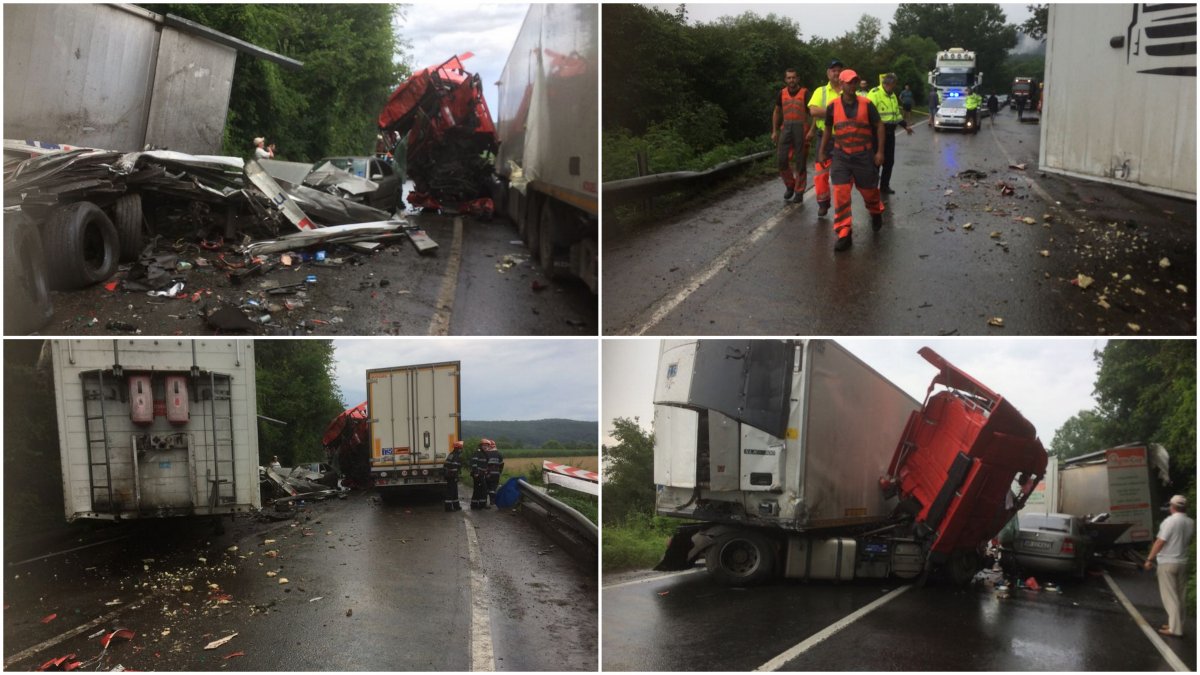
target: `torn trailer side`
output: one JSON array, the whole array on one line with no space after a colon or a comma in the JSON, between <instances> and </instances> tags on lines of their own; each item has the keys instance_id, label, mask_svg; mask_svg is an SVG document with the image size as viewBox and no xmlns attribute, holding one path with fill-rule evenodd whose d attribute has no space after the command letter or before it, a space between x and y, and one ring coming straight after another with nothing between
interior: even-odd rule
<instances>
[{"instance_id":1,"label":"torn trailer side","mask_svg":"<svg viewBox=\"0 0 1200 675\"><path fill-rule=\"evenodd\" d=\"M1045 467L1045 453L1015 409L1000 413L1009 423L993 429L981 419L990 413L973 398L953 415L928 404L946 405L940 395L920 404L834 342L823 340L705 340L664 342L659 360L655 399L655 476L658 514L701 521L680 527L657 570L686 569L702 557L715 580L729 584L757 583L771 578L838 579L894 576L913 579L941 567L957 582L966 582L978 567L980 547L1002 527L1029 494L1010 495L996 504L992 483L1008 488L1019 474L1031 491ZM905 478L935 489L928 493L908 486L899 500L888 466L898 467ZM942 433L961 424L983 428L974 436L948 440ZM942 488L957 480L965 496L946 503ZM936 431L932 438L908 433L913 418ZM949 398L966 395L951 388L962 382L945 381ZM971 464L963 475L955 461L964 454ZM897 444L907 452L895 460Z\"/></svg>"},{"instance_id":2,"label":"torn trailer side","mask_svg":"<svg viewBox=\"0 0 1200 675\"><path fill-rule=\"evenodd\" d=\"M155 341L143 340L76 340L50 340L67 519L120 519L225 515L256 510L260 507L254 346L251 341L224 339Z\"/></svg>"}]
</instances>

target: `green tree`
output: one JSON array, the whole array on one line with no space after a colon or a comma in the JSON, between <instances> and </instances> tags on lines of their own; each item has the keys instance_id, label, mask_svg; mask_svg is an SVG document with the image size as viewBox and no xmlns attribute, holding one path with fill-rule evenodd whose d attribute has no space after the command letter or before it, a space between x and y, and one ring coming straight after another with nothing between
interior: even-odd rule
<instances>
[{"instance_id":1,"label":"green tree","mask_svg":"<svg viewBox=\"0 0 1200 675\"><path fill-rule=\"evenodd\" d=\"M1020 28L1023 33L1036 40L1045 41L1048 25L1048 4L1032 4L1026 7L1031 12L1031 16L1022 24Z\"/></svg>"},{"instance_id":2,"label":"green tree","mask_svg":"<svg viewBox=\"0 0 1200 675\"><path fill-rule=\"evenodd\" d=\"M602 83L602 125L604 129L624 128L636 135L644 133L652 123L666 120L685 103L694 101L695 84L684 72L684 67L697 59L688 28L681 16L634 4L611 4L603 7L602 33L605 76Z\"/></svg>"},{"instance_id":3,"label":"green tree","mask_svg":"<svg viewBox=\"0 0 1200 675\"><path fill-rule=\"evenodd\" d=\"M545 442L541 445L541 449L548 450L561 450L565 449L563 444L556 440L550 439Z\"/></svg>"},{"instance_id":4,"label":"green tree","mask_svg":"<svg viewBox=\"0 0 1200 675\"><path fill-rule=\"evenodd\" d=\"M998 4L983 4L965 3L943 4L905 3L898 6L890 27L892 38L916 36L932 39L942 49L961 47L976 52L978 71L984 74L985 83L992 83L988 76L997 71L1007 56L1007 52L1017 45L1017 27L1007 23L1005 14ZM931 69L935 64L931 61L927 65Z\"/></svg>"},{"instance_id":5,"label":"green tree","mask_svg":"<svg viewBox=\"0 0 1200 675\"><path fill-rule=\"evenodd\" d=\"M1106 425L1105 420L1093 410L1083 410L1070 418L1056 431L1048 449L1050 454L1064 460L1104 449L1112 444L1105 437Z\"/></svg>"},{"instance_id":6,"label":"green tree","mask_svg":"<svg viewBox=\"0 0 1200 675\"><path fill-rule=\"evenodd\" d=\"M604 506L603 519L605 524L623 522L632 515L651 515L654 511L655 488L653 478L653 435L642 430L636 418L618 418L613 421L612 436L618 441L614 446L603 445L602 452L605 479L603 487Z\"/></svg>"},{"instance_id":7,"label":"green tree","mask_svg":"<svg viewBox=\"0 0 1200 675\"><path fill-rule=\"evenodd\" d=\"M324 459L321 437L330 422L343 411L339 388L334 380L333 345L329 340L256 340L255 345L258 413L285 422L287 426L265 423L259 425L259 460L264 463L276 454L284 466Z\"/></svg>"},{"instance_id":8,"label":"green tree","mask_svg":"<svg viewBox=\"0 0 1200 675\"><path fill-rule=\"evenodd\" d=\"M1196 464L1196 366L1194 342L1179 340L1112 340L1096 355L1100 368L1095 387L1098 412L1110 426L1109 437L1124 442L1140 441L1162 443L1171 454L1171 478L1180 490L1188 488L1194 492Z\"/></svg>"}]
</instances>

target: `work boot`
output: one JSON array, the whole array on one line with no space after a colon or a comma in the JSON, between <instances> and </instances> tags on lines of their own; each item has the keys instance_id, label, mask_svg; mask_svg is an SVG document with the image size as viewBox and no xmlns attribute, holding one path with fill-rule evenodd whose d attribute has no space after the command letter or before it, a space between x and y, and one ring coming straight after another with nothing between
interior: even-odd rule
<instances>
[{"instance_id":1,"label":"work boot","mask_svg":"<svg viewBox=\"0 0 1200 675\"><path fill-rule=\"evenodd\" d=\"M881 213L872 213L871 216L872 226L873 230L878 231L882 228L883 222L883 217Z\"/></svg>"},{"instance_id":2,"label":"work boot","mask_svg":"<svg viewBox=\"0 0 1200 675\"><path fill-rule=\"evenodd\" d=\"M804 191L797 190L793 202L797 204L802 204L804 200Z\"/></svg>"},{"instance_id":3,"label":"work boot","mask_svg":"<svg viewBox=\"0 0 1200 675\"><path fill-rule=\"evenodd\" d=\"M839 252L847 250L852 246L852 234L847 234L846 236L838 238L834 247L835 252Z\"/></svg>"},{"instance_id":4,"label":"work boot","mask_svg":"<svg viewBox=\"0 0 1200 675\"><path fill-rule=\"evenodd\" d=\"M784 198L785 201L791 201L795 193L794 188L789 186L786 190Z\"/></svg>"},{"instance_id":5,"label":"work boot","mask_svg":"<svg viewBox=\"0 0 1200 675\"><path fill-rule=\"evenodd\" d=\"M880 189L881 193L886 194L895 194L895 191L888 186L882 186Z\"/></svg>"},{"instance_id":6,"label":"work boot","mask_svg":"<svg viewBox=\"0 0 1200 675\"><path fill-rule=\"evenodd\" d=\"M827 215L830 208L830 202L818 202L819 208L818 213L818 217L823 217Z\"/></svg>"}]
</instances>

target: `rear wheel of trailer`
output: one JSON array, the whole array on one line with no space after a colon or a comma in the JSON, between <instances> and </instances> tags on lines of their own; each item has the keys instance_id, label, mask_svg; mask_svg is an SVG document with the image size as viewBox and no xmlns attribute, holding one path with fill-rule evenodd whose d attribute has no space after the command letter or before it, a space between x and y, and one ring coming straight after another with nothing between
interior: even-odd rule
<instances>
[{"instance_id":1,"label":"rear wheel of trailer","mask_svg":"<svg viewBox=\"0 0 1200 675\"><path fill-rule=\"evenodd\" d=\"M140 255L144 243L143 228L143 213L140 193L125 194L116 201L113 210L113 221L119 237L119 261L128 262L136 261Z\"/></svg>"},{"instance_id":2,"label":"rear wheel of trailer","mask_svg":"<svg viewBox=\"0 0 1200 675\"><path fill-rule=\"evenodd\" d=\"M48 280L52 288L59 290L73 290L105 280L117 270L119 240L116 228L100 208L91 202L76 202L56 209L45 224L42 231Z\"/></svg>"},{"instance_id":3,"label":"rear wheel of trailer","mask_svg":"<svg viewBox=\"0 0 1200 675\"><path fill-rule=\"evenodd\" d=\"M776 545L767 537L760 533L748 530L723 533L705 552L706 568L712 578L723 585L736 586L750 585L764 582L773 576L776 566L777 554Z\"/></svg>"}]
</instances>

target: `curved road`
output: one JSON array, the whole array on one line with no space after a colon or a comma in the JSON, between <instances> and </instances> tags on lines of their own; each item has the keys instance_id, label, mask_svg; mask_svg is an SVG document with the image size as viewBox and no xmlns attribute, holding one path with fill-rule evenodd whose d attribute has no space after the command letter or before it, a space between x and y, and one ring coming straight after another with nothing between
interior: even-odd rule
<instances>
[{"instance_id":1,"label":"curved road","mask_svg":"<svg viewBox=\"0 0 1200 675\"><path fill-rule=\"evenodd\" d=\"M779 179L771 179L604 244L602 329L606 335L821 335L1088 334L1195 335L1195 203L1036 172L1039 125L1019 123L1007 110L975 136L931 131L927 124L918 125L913 135L898 134L896 167L882 231L874 234L860 196L853 195L855 241L849 253L833 254L832 215L820 219L811 186L802 205L784 204ZM1085 290L1076 285L1080 273L1095 280ZM1011 195L1001 194L1001 181L1014 189ZM988 324L991 319L1003 319L1003 327ZM1008 168L1025 162L1026 171Z\"/></svg>"}]
</instances>

